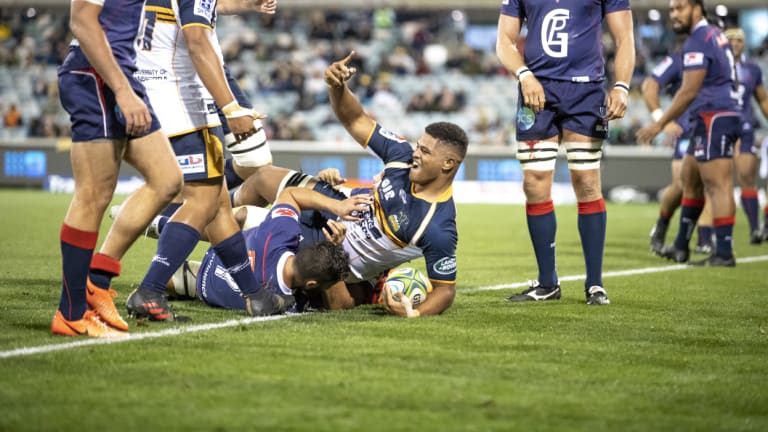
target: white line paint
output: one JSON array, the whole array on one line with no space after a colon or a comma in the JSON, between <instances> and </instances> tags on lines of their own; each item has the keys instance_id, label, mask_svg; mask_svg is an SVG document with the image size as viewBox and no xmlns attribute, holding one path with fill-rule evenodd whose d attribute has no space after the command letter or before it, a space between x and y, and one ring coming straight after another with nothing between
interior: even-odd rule
<instances>
[{"instance_id":1,"label":"white line paint","mask_svg":"<svg viewBox=\"0 0 768 432\"><path fill-rule=\"evenodd\" d=\"M630 276L634 275L693 269L698 267L692 267L685 264L676 264L667 266L653 267L607 272L603 272L603 278ZM462 293L472 293L484 291L498 290L512 288L528 287L528 282L518 282L516 283L506 284L482 287L475 288L459 291ZM737 263L743 264L764 261L768 261L768 255L740 258L737 259ZM586 274L561 277L559 279L560 282L568 282L582 280L586 279Z\"/></svg>"},{"instance_id":2,"label":"white line paint","mask_svg":"<svg viewBox=\"0 0 768 432\"><path fill-rule=\"evenodd\" d=\"M252 317L230 320L218 323L203 324L168 328L164 330L131 334L129 338L113 340L93 338L58 344L37 346L38 347L26 347L5 351L0 351L0 359L40 354L63 350L89 346L120 343L200 332L243 325L276 320L297 316L297 314L265 317ZM604 278L628 276L681 270L691 268L682 264L607 272L603 274ZM514 283L481 287L458 291L462 293L472 293L513 288L519 288L528 286L527 282ZM744 264L764 261L768 261L768 255L740 258L736 260L740 264ZM585 275L574 275L560 278L561 282L584 280Z\"/></svg>"}]
</instances>

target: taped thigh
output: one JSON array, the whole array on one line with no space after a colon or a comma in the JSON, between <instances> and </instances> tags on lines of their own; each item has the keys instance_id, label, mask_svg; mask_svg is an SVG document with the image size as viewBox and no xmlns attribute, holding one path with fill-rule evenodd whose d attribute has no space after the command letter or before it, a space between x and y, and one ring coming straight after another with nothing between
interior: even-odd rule
<instances>
[{"instance_id":1,"label":"taped thigh","mask_svg":"<svg viewBox=\"0 0 768 432\"><path fill-rule=\"evenodd\" d=\"M558 142L544 141L531 140L529 141L517 141L517 158L520 162L523 170L551 171L555 169L558 150Z\"/></svg>"},{"instance_id":2,"label":"taped thigh","mask_svg":"<svg viewBox=\"0 0 768 432\"><path fill-rule=\"evenodd\" d=\"M602 141L593 141L589 142L564 142L567 156L569 168L571 170L586 170L599 169L602 156Z\"/></svg>"},{"instance_id":3,"label":"taped thigh","mask_svg":"<svg viewBox=\"0 0 768 432\"><path fill-rule=\"evenodd\" d=\"M258 167L270 164L272 163L272 157L271 152L265 131L262 124L261 120L257 119L253 121L256 133L242 141L238 142L232 133L226 135L225 139L225 143L233 158L238 165L244 167Z\"/></svg>"}]
</instances>

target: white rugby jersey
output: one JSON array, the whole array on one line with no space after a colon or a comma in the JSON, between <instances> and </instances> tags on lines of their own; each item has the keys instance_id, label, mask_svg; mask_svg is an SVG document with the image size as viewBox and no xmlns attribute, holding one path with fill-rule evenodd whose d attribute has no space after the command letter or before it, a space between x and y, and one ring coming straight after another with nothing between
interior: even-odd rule
<instances>
[{"instance_id":1,"label":"white rugby jersey","mask_svg":"<svg viewBox=\"0 0 768 432\"><path fill-rule=\"evenodd\" d=\"M189 26L203 26L210 29L209 38L223 65L221 50L214 30L216 18L216 0L147 0L144 7L142 25L136 40L137 62L138 70L133 74L145 86L152 105L165 133L170 137L186 134L203 128L221 125L213 98L203 84L194 67L182 29Z\"/></svg>"}]
</instances>

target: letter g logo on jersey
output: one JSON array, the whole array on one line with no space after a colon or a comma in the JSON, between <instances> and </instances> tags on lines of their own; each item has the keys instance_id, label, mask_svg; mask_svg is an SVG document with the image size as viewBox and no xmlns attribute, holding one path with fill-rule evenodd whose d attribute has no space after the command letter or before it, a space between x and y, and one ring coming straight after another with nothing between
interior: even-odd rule
<instances>
[{"instance_id":1,"label":"letter g logo on jersey","mask_svg":"<svg viewBox=\"0 0 768 432\"><path fill-rule=\"evenodd\" d=\"M560 8L550 11L544 18L542 23L541 32L542 47L546 54L555 58L563 58L568 56L568 33L561 31L565 29L570 16L569 10Z\"/></svg>"}]
</instances>

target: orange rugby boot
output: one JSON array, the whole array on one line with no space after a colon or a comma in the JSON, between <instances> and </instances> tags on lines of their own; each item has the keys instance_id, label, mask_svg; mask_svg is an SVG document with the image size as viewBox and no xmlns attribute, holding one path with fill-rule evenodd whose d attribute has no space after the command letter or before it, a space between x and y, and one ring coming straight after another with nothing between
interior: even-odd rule
<instances>
[{"instance_id":1,"label":"orange rugby boot","mask_svg":"<svg viewBox=\"0 0 768 432\"><path fill-rule=\"evenodd\" d=\"M104 323L94 311L88 309L80 320L66 320L61 312L57 310L52 322L51 328L52 334L67 336L85 336L99 338L124 338L130 335L126 332L117 330Z\"/></svg>"},{"instance_id":2,"label":"orange rugby boot","mask_svg":"<svg viewBox=\"0 0 768 432\"><path fill-rule=\"evenodd\" d=\"M128 324L120 315L113 301L118 295L116 291L112 289L105 290L96 286L88 279L86 285L86 300L91 309L93 309L105 323L117 330L122 331L128 331Z\"/></svg>"}]
</instances>

